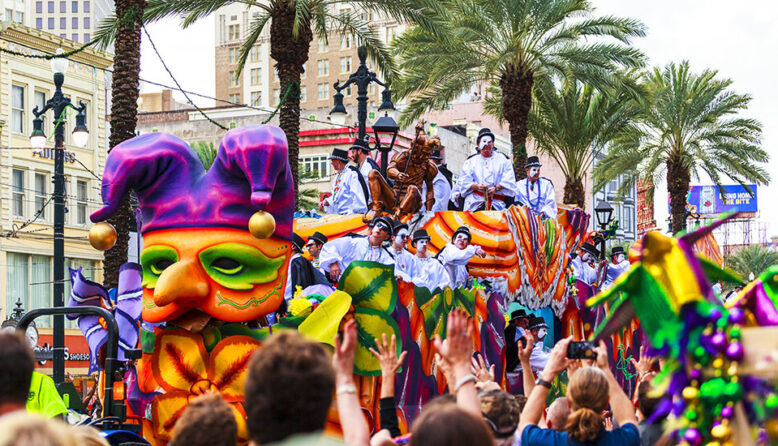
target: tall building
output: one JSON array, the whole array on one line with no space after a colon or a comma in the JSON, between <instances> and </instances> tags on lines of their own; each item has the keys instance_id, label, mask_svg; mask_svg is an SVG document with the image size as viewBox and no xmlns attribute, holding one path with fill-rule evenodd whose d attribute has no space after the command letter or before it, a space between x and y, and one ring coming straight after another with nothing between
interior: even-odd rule
<instances>
[{"instance_id":1,"label":"tall building","mask_svg":"<svg viewBox=\"0 0 778 446\"><path fill-rule=\"evenodd\" d=\"M26 4L26 11L23 16L30 18L28 22L19 22L31 27L83 44L90 41L93 33L103 19L113 12L113 1L109 0L22 0L4 0L6 4L10 1ZM19 13L14 11L15 16Z\"/></svg>"},{"instance_id":2,"label":"tall building","mask_svg":"<svg viewBox=\"0 0 778 446\"><path fill-rule=\"evenodd\" d=\"M644 219L648 218L645 209L646 187L638 188L635 184L627 190L623 197L618 194L622 184L627 181L627 175L621 175L616 179L612 180L601 190L594 192L591 206L595 207L601 200L609 203L613 208L612 218L619 221L614 242L618 244L624 242L633 242L639 237L639 229L644 229L647 222L642 220L638 223L638 208L642 209L640 216ZM592 218L593 229L599 229L595 214ZM594 161L596 165L605 154L600 154Z\"/></svg>"},{"instance_id":3,"label":"tall building","mask_svg":"<svg viewBox=\"0 0 778 446\"><path fill-rule=\"evenodd\" d=\"M55 91L49 60L4 54L0 68L0 186L0 318L7 319L18 300L25 310L52 306L53 236L53 182L54 165L51 140L45 145L49 148L38 151L31 148L29 138L32 131L33 107L42 107ZM103 253L92 248L87 239L91 223L87 217L100 206L100 181L94 175L100 176L104 167L106 154L105 87L101 70L113 64L110 53L87 49L71 56L63 87L63 93L75 103L86 103L87 127L91 135L84 149L73 145L71 133L76 120L72 111L60 125L65 126L65 242L66 267L83 267L83 275L100 282ZM14 24L2 33L0 47L29 54L52 54L61 44L65 51L75 48L78 44L39 30ZM83 336L73 322L67 322L66 346L71 346L71 353L81 353ZM51 335L50 318L41 318L36 321L42 340ZM53 136L55 124L52 111L43 117L46 136ZM72 365L86 372L87 360ZM65 296L69 295L70 281L65 281Z\"/></svg>"},{"instance_id":4,"label":"tall building","mask_svg":"<svg viewBox=\"0 0 778 446\"><path fill-rule=\"evenodd\" d=\"M260 9L255 7L247 8L241 4L233 4L220 9L214 14L215 24L215 94L217 98L239 104L245 104L256 107L267 106L276 107L284 94L280 90L280 82L270 55L269 23L252 49L241 74L237 74L237 64L242 44L249 32L253 20L260 15ZM315 37L309 49L309 55L301 81L301 108L308 110L332 107L334 90L333 85L337 80L344 82L358 68L357 43L354 36L332 33L326 40ZM394 19L380 16L372 12L363 11L359 13L364 20L369 20L383 42L389 43L406 28ZM381 87L371 83L368 91L369 103L374 106L380 104ZM356 86L344 91L344 105L356 105ZM346 14L354 10L355 6L338 5L338 14ZM375 65L368 61L369 69L376 71Z\"/></svg>"}]
</instances>

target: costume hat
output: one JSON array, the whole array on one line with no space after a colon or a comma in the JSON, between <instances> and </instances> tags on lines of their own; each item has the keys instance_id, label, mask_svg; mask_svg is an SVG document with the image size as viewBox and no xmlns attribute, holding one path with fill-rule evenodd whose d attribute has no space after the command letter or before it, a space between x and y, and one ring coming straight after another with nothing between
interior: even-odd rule
<instances>
[{"instance_id":1,"label":"costume hat","mask_svg":"<svg viewBox=\"0 0 778 446\"><path fill-rule=\"evenodd\" d=\"M625 254L624 248L621 246L616 246L611 249L611 251L610 256L613 257L619 254Z\"/></svg>"},{"instance_id":2,"label":"costume hat","mask_svg":"<svg viewBox=\"0 0 778 446\"><path fill-rule=\"evenodd\" d=\"M412 246L415 246L418 241L423 240L427 240L427 241L431 240L431 237L430 237L425 229L421 229L414 231L414 232L412 240Z\"/></svg>"},{"instance_id":3,"label":"costume hat","mask_svg":"<svg viewBox=\"0 0 778 446\"><path fill-rule=\"evenodd\" d=\"M524 168L536 167L540 167L543 165L539 162L539 158L536 156L531 156L527 158Z\"/></svg>"},{"instance_id":4,"label":"costume hat","mask_svg":"<svg viewBox=\"0 0 778 446\"><path fill-rule=\"evenodd\" d=\"M512 312L510 317L510 321L512 321L525 318L530 318L531 316L526 313L524 309L519 309Z\"/></svg>"},{"instance_id":5,"label":"costume hat","mask_svg":"<svg viewBox=\"0 0 778 446\"><path fill-rule=\"evenodd\" d=\"M545 323L545 319L542 317L532 316L529 325L529 329L544 328L548 329L549 328L547 324Z\"/></svg>"},{"instance_id":6,"label":"costume hat","mask_svg":"<svg viewBox=\"0 0 778 446\"><path fill-rule=\"evenodd\" d=\"M370 225L371 228L377 226L390 234L394 233L393 232L393 223L391 219L387 217L381 216L383 217L378 217L373 220Z\"/></svg>"},{"instance_id":7,"label":"costume hat","mask_svg":"<svg viewBox=\"0 0 778 446\"><path fill-rule=\"evenodd\" d=\"M317 231L312 234L312 235L308 237L308 242L313 241L320 244L324 244L328 242L328 238L324 235L321 233Z\"/></svg>"},{"instance_id":8,"label":"costume hat","mask_svg":"<svg viewBox=\"0 0 778 446\"><path fill-rule=\"evenodd\" d=\"M479 131L476 141L476 146L480 146L480 139L484 136L491 136L493 142L496 139L494 134L493 134L489 128L481 128Z\"/></svg>"},{"instance_id":9,"label":"costume hat","mask_svg":"<svg viewBox=\"0 0 778 446\"><path fill-rule=\"evenodd\" d=\"M399 230L405 228L403 229L409 230L409 228L408 224L402 222L402 221L398 220L394 220L393 223L393 235L397 235L397 234Z\"/></svg>"},{"instance_id":10,"label":"costume hat","mask_svg":"<svg viewBox=\"0 0 778 446\"><path fill-rule=\"evenodd\" d=\"M353 143L349 150L354 149L358 149L365 153L369 153L369 149L366 144L365 141L361 140L358 138L356 138Z\"/></svg>"},{"instance_id":11,"label":"costume hat","mask_svg":"<svg viewBox=\"0 0 778 446\"><path fill-rule=\"evenodd\" d=\"M294 247L296 252L302 252L305 245L305 240L300 236L296 233L293 233L293 236L292 243Z\"/></svg>"},{"instance_id":12,"label":"costume hat","mask_svg":"<svg viewBox=\"0 0 778 446\"><path fill-rule=\"evenodd\" d=\"M582 250L589 253L590 254L595 257L599 257L600 253L600 251L592 244L587 242L583 244L582 244L580 248Z\"/></svg>"},{"instance_id":13,"label":"costume hat","mask_svg":"<svg viewBox=\"0 0 778 446\"><path fill-rule=\"evenodd\" d=\"M346 151L341 149L335 148L332 152L331 157L330 155L329 160L337 160L342 161L347 163L348 161L348 155Z\"/></svg>"}]
</instances>

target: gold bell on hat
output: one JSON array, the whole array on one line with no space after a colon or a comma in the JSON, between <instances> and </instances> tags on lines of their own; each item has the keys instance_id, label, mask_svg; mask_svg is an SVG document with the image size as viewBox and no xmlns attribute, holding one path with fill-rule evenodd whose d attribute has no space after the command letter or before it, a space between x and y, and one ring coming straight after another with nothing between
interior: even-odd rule
<instances>
[{"instance_id":1,"label":"gold bell on hat","mask_svg":"<svg viewBox=\"0 0 778 446\"><path fill-rule=\"evenodd\" d=\"M117 233L114 227L110 224L106 222L99 222L90 229L88 238L92 247L98 250L103 251L107 250L113 247L117 240Z\"/></svg>"},{"instance_id":2,"label":"gold bell on hat","mask_svg":"<svg viewBox=\"0 0 778 446\"><path fill-rule=\"evenodd\" d=\"M274 217L270 213L263 211L255 212L250 219L248 225L249 232L255 237L259 239L264 239L270 237L275 230L276 223Z\"/></svg>"}]
</instances>

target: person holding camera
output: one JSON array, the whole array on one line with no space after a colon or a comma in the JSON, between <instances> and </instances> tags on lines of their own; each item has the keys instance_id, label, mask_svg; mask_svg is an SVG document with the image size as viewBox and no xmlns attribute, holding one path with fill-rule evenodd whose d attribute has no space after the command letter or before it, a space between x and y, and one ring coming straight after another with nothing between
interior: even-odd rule
<instances>
[{"instance_id":1,"label":"person holding camera","mask_svg":"<svg viewBox=\"0 0 778 446\"><path fill-rule=\"evenodd\" d=\"M573 337L569 337L557 343L551 353L547 364L537 381L528 399L520 418L521 446L579 445L608 446L615 445L640 446L640 438L633 406L629 399L623 391L610 370L606 344L601 341L598 347L592 351L596 354L595 366L580 368L569 377L567 396L571 411L564 432L558 432L552 429L542 429L537 425L541 418L548 392L555 377L569 366L579 354L572 354L568 351ZM609 404L619 427L606 431L602 414Z\"/></svg>"}]
</instances>

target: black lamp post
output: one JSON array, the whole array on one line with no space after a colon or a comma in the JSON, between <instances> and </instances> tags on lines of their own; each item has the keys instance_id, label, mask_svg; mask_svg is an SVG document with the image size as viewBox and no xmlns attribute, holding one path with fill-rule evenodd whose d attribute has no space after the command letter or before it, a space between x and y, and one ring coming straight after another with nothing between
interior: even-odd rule
<instances>
[{"instance_id":1,"label":"black lamp post","mask_svg":"<svg viewBox=\"0 0 778 446\"><path fill-rule=\"evenodd\" d=\"M86 105L81 101L77 107L72 104L70 98L65 97L61 89L64 82L64 75L68 67L68 61L65 57L51 58L51 67L54 74L53 78L56 89L54 94L46 103L42 110L38 110L37 105L33 110L33 131L30 137L32 148L41 149L45 146L46 138L41 117L47 110L53 110L55 126L54 133L54 250L53 285L53 307L64 307L64 224L65 204L64 197L65 193L64 174L64 121L66 109L71 108L77 111L75 127L72 134L75 145L83 147L87 144L89 134L85 124L86 118ZM55 315L53 322L53 378L56 383L64 382L64 321L62 315ZM62 54L63 50L59 48L56 54Z\"/></svg>"},{"instance_id":2,"label":"black lamp post","mask_svg":"<svg viewBox=\"0 0 778 446\"><path fill-rule=\"evenodd\" d=\"M377 78L375 73L369 70L366 64L367 50L364 46L359 46L358 53L360 64L356 72L352 73L342 86L338 80L333 86L336 91L334 97L334 106L330 113L331 120L336 124L345 125L347 112L343 102L343 96L342 91L354 83L357 88L357 110L358 140L364 142L365 146L369 147L366 131L368 89L369 83L375 83L384 87L382 94L382 103L377 111L385 115L380 117L373 126L376 140L375 148L381 152L381 172L384 177L388 160L388 153L392 150L399 128L394 119L388 114L395 109L391 99L391 90ZM391 144L387 147L381 146L379 134L392 134Z\"/></svg>"},{"instance_id":3,"label":"black lamp post","mask_svg":"<svg viewBox=\"0 0 778 446\"><path fill-rule=\"evenodd\" d=\"M601 232L605 231L612 220L613 207L606 201L600 200L594 210L596 215L597 221L600 228ZM605 237L603 236L600 241L601 245L601 258L603 261L606 257Z\"/></svg>"}]
</instances>

